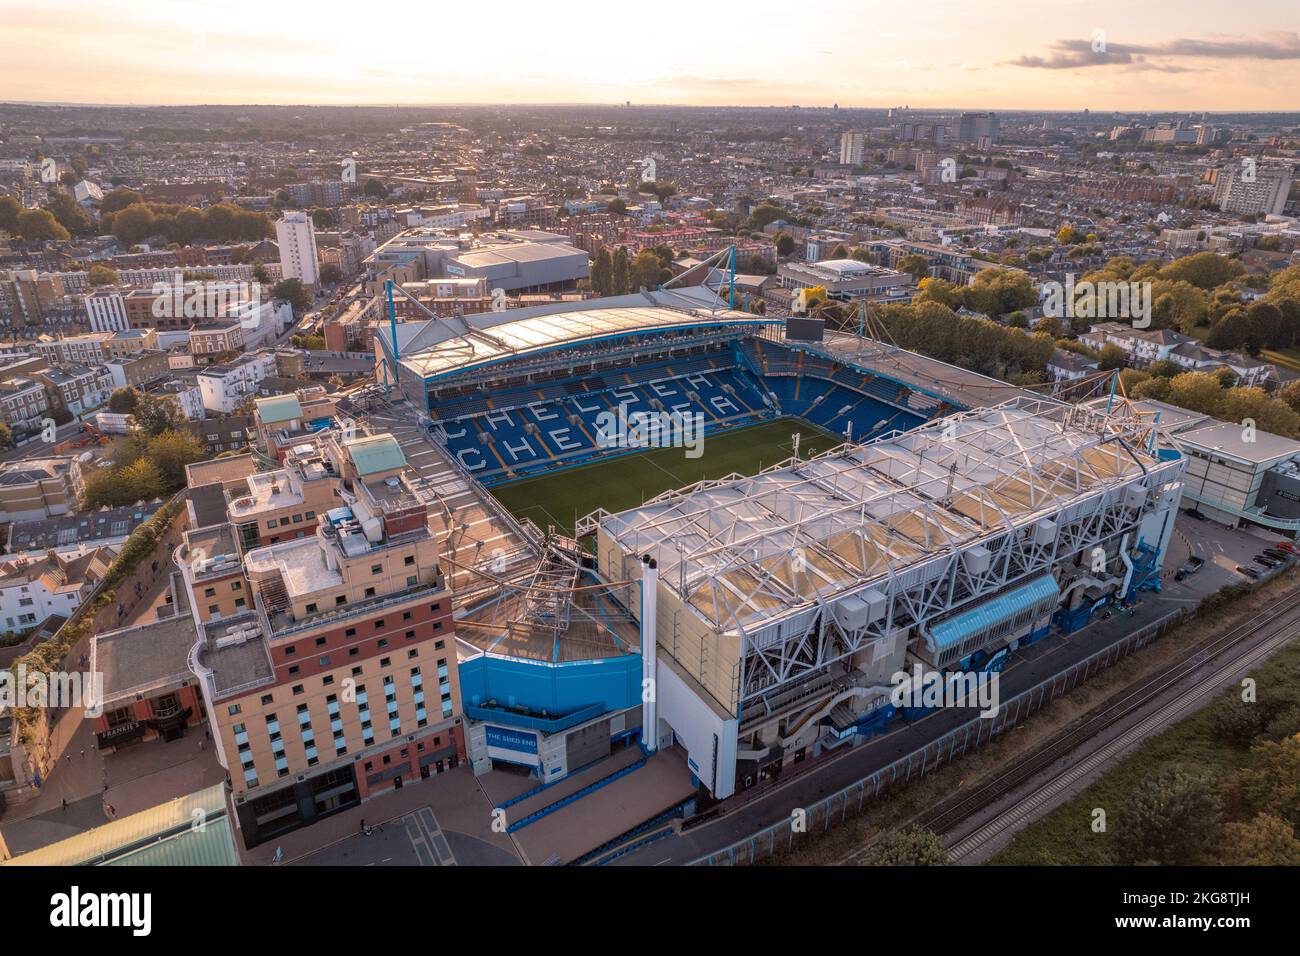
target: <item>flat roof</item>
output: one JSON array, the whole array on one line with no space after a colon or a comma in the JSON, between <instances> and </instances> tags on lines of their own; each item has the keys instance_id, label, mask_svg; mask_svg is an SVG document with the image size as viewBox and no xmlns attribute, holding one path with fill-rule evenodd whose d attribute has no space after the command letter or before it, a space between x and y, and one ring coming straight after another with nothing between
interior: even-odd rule
<instances>
[{"instance_id":1,"label":"flat roof","mask_svg":"<svg viewBox=\"0 0 1300 956\"><path fill-rule=\"evenodd\" d=\"M1177 435L1177 442L1202 450L1232 457L1254 465L1268 465L1300 454L1300 442L1257 429L1249 432L1239 423L1217 423L1182 432Z\"/></svg>"},{"instance_id":2,"label":"flat roof","mask_svg":"<svg viewBox=\"0 0 1300 956\"><path fill-rule=\"evenodd\" d=\"M198 680L188 668L188 656L198 637L192 615L184 613L139 626L97 634L94 638L95 668L104 674L104 704L108 707L153 688L188 680Z\"/></svg>"}]
</instances>

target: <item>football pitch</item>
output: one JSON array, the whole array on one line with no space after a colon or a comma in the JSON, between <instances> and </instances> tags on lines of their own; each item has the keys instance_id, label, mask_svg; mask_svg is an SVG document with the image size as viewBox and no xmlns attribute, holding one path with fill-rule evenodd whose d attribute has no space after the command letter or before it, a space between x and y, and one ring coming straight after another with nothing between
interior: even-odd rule
<instances>
[{"instance_id":1,"label":"football pitch","mask_svg":"<svg viewBox=\"0 0 1300 956\"><path fill-rule=\"evenodd\" d=\"M812 457L844 442L844 437L790 417L705 436L700 457L686 458L686 448L670 447L638 452L491 487L489 491L519 518L531 518L543 531L551 524L560 532L571 536L577 519L601 507L614 513L636 506L664 492L702 480L721 478L733 473L749 475L792 456L792 434L800 433L800 458Z\"/></svg>"}]
</instances>

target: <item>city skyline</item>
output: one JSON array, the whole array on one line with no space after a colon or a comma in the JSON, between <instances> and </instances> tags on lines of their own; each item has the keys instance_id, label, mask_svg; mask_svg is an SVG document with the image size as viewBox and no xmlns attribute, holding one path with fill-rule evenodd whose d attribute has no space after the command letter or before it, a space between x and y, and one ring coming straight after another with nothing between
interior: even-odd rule
<instances>
[{"instance_id":1,"label":"city skyline","mask_svg":"<svg viewBox=\"0 0 1300 956\"><path fill-rule=\"evenodd\" d=\"M1290 92L1300 80L1300 13L1279 0L1249 0L1229 30L1222 28L1222 5L1195 0L1181 10L1187 29L1169 23L1161 10L1136 10L1117 0L1089 3L1061 0L1036 7L1033 22L1021 22L1014 2L966 5L945 0L914 10L836 0L806 11L795 43L780 25L788 10L763 0L739 23L724 9L696 9L672 0L650 11L571 3L559 9L506 1L496 10L492 25L451 23L450 40L442 19L416 17L398 33L374 26L341 30L350 8L333 0L312 6L267 8L242 0L219 6L203 0L183 0L160 7L129 1L108 11L80 0L60 0L36 11L5 4L10 54L0 66L0 85L7 101L117 105L257 104L304 105L568 104L617 103L699 106L820 106L1027 110L1218 111L1284 111L1295 107Z\"/></svg>"}]
</instances>

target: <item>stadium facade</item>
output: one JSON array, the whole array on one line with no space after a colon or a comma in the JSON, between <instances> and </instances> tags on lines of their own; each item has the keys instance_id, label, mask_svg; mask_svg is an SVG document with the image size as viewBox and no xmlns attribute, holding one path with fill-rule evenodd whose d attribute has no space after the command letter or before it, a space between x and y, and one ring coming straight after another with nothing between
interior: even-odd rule
<instances>
[{"instance_id":1,"label":"stadium facade","mask_svg":"<svg viewBox=\"0 0 1300 956\"><path fill-rule=\"evenodd\" d=\"M997 671L1008 654L1056 629L1073 633L1101 606L1156 588L1182 490L1183 456L1160 446L1150 426L1052 401L868 340L787 342L782 320L728 310L707 289L690 289L394 325L376 337L377 378L418 410L430 436L467 479L488 486L638 451L603 439L598 419L609 414L699 416L707 435L787 416L845 436L845 444L812 458L795 457L752 476L733 475L670 491L616 515L593 505L572 536L521 520L534 553L519 573L494 575L477 594L457 597L457 630L468 757L478 773L502 762L523 766L547 783L618 747L681 748L703 796L722 799L794 763L870 737L896 717L892 680L914 664L947 671Z\"/></svg>"}]
</instances>

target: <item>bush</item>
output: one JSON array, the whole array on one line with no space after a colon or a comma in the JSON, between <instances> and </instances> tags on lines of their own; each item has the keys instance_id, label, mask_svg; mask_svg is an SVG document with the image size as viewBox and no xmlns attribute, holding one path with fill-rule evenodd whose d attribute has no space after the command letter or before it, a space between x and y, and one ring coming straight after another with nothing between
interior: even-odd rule
<instances>
[{"instance_id":1,"label":"bush","mask_svg":"<svg viewBox=\"0 0 1300 956\"><path fill-rule=\"evenodd\" d=\"M1216 737L1228 743L1238 746L1248 746L1251 742L1263 729L1267 716L1259 703L1249 703L1236 698L1217 704L1211 716L1211 728Z\"/></svg>"}]
</instances>

